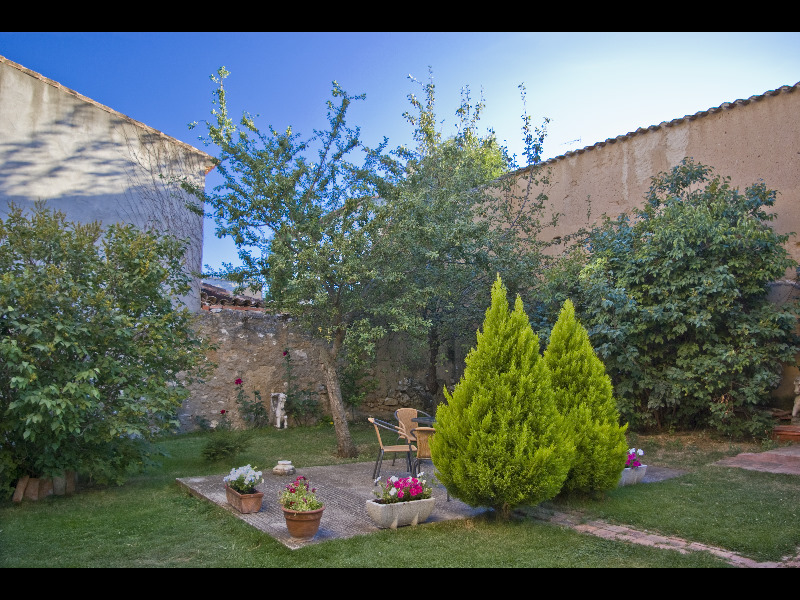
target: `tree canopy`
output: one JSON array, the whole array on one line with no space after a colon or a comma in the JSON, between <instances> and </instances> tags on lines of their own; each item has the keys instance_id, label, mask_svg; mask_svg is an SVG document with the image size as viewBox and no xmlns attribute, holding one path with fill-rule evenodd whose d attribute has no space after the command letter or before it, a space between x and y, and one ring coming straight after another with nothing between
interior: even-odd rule
<instances>
[{"instance_id":1,"label":"tree canopy","mask_svg":"<svg viewBox=\"0 0 800 600\"><path fill-rule=\"evenodd\" d=\"M783 363L792 364L800 347L795 330L798 312L796 300L779 306L768 299L768 285L784 277L788 268L795 266L784 246L789 236L777 233L770 225L776 193L760 181L741 192L730 185L730 178L717 175L712 168L687 159L670 170L654 177L644 207L605 221L589 233L584 250L551 275L549 291L543 289L541 299L571 297L612 379L621 413L633 426L690 427L710 425L730 434L765 435L772 423L762 409L770 402L770 392L779 383Z\"/></svg>"},{"instance_id":2,"label":"tree canopy","mask_svg":"<svg viewBox=\"0 0 800 600\"><path fill-rule=\"evenodd\" d=\"M156 450L151 443L158 435L177 429L177 413L188 392L183 385L204 370L206 343L193 331L191 313L176 300L190 289L183 262L185 242L150 231L140 231L129 225L110 225L104 233L98 223L83 224L67 222L63 213L48 210L40 202L29 216L13 204L0 228L0 385L0 485L8 485L10 479L20 475L49 476L67 470L78 470L99 480L120 481L132 469L143 467Z\"/></svg>"},{"instance_id":3,"label":"tree canopy","mask_svg":"<svg viewBox=\"0 0 800 600\"><path fill-rule=\"evenodd\" d=\"M219 146L218 167L224 182L211 193L193 189L213 210L218 236L231 235L237 246L242 267L225 266L221 275L241 285L263 290L274 309L291 313L308 332L323 343L322 352L330 408L337 434L338 453L343 456L358 455L349 433L341 392L338 364L344 354L370 351L387 330L409 330L421 326L414 295L403 291L381 301L373 292L381 279L390 279L393 275L372 259L375 247L382 243L385 212L380 209L386 195L390 196L396 165L384 151L386 142L376 149L366 148L359 139L360 131L347 126L346 115L351 104L365 97L349 95L334 81L328 107L328 128L304 140L290 130L262 132L247 112L235 126L228 114L224 81L229 72L220 68L216 81L214 120L207 123L205 142ZM308 157L316 151L315 161Z\"/></svg>"}]
</instances>

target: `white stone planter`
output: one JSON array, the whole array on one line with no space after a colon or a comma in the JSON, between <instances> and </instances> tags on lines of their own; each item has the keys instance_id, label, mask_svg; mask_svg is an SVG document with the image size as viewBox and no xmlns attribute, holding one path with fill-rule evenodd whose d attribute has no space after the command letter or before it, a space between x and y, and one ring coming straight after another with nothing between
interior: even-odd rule
<instances>
[{"instance_id":1,"label":"white stone planter","mask_svg":"<svg viewBox=\"0 0 800 600\"><path fill-rule=\"evenodd\" d=\"M427 520L432 512L436 501L433 497L426 499L386 504L380 504L372 500L366 500L366 511L374 523L380 528L386 528L395 529L400 526L410 525L414 526Z\"/></svg>"},{"instance_id":2,"label":"white stone planter","mask_svg":"<svg viewBox=\"0 0 800 600\"><path fill-rule=\"evenodd\" d=\"M636 484L641 482L645 475L647 467L647 465L642 465L638 467L628 468L624 468L618 485L620 486Z\"/></svg>"}]
</instances>

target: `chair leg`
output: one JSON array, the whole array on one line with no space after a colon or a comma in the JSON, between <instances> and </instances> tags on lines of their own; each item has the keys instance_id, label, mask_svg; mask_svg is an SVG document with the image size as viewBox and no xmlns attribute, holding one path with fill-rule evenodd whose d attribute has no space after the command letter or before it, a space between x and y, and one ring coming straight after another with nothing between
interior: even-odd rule
<instances>
[{"instance_id":1,"label":"chair leg","mask_svg":"<svg viewBox=\"0 0 800 600\"><path fill-rule=\"evenodd\" d=\"M380 448L373 473L373 480L376 480L380 473L381 467L384 451Z\"/></svg>"}]
</instances>

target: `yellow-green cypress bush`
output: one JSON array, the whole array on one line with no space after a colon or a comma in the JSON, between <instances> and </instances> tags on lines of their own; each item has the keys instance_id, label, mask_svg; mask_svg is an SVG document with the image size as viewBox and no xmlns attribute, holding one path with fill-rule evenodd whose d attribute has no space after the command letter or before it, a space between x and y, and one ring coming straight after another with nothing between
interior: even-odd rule
<instances>
[{"instance_id":1,"label":"yellow-green cypress bush","mask_svg":"<svg viewBox=\"0 0 800 600\"><path fill-rule=\"evenodd\" d=\"M628 448L625 434L628 424L620 425L620 418L614 397L612 384L603 363L596 354L590 342L588 333L576 318L573 304L568 298L563 305L544 354L544 361L549 368L557 407L569 424L576 447L575 461L567 477L564 487L567 491L591 492L608 490L616 486L624 467Z\"/></svg>"},{"instance_id":2,"label":"yellow-green cypress bush","mask_svg":"<svg viewBox=\"0 0 800 600\"><path fill-rule=\"evenodd\" d=\"M549 371L540 354L538 337L534 334L519 297L510 313L506 289L498 276L491 293L492 303L486 314L482 332L477 332L477 345L467 356L464 374L451 395L445 388L446 403L438 407L436 430L431 442L432 455L439 479L453 496L472 506L490 506L506 518L515 506L536 504L558 495L573 461L574 447L564 422L556 407Z\"/></svg>"}]
</instances>

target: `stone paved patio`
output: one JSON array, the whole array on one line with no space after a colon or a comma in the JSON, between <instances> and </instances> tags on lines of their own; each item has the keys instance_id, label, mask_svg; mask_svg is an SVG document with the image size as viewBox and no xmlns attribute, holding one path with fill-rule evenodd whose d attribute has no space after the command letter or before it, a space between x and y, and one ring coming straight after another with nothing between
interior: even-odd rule
<instances>
[{"instance_id":1,"label":"stone paved patio","mask_svg":"<svg viewBox=\"0 0 800 600\"><path fill-rule=\"evenodd\" d=\"M265 482L258 487L265 495L262 509L259 513L248 515L240 514L227 504L222 478L224 474L214 476L176 479L177 483L196 496L213 502L231 512L241 519L278 540L291 550L333 539L342 539L378 531L367 515L364 507L366 500L373 497L372 471L374 462L341 465L298 468L294 475L273 475L270 468L263 468ZM540 506L520 511L521 515L574 529L595 536L654 547L675 550L682 553L699 551L710 552L736 567L757 568L800 567L800 554L783 558L780 562L758 562L727 550L676 538L672 538L598 521L585 522L579 514L546 510ZM287 533L282 514L276 499L283 487L298 475L305 475L319 491L319 495L326 501L326 508L319 532L313 540L305 542L292 539ZM745 453L718 461L715 465L800 475L800 445L794 445L756 454ZM434 486L436 508L428 521L417 526L453 519L466 519L483 513L487 509L474 509L455 499L448 501L444 487ZM683 475L685 471L649 465L643 483L654 483ZM387 460L382 473L384 479L390 475L407 476L408 472L396 471Z\"/></svg>"},{"instance_id":2,"label":"stone paved patio","mask_svg":"<svg viewBox=\"0 0 800 600\"><path fill-rule=\"evenodd\" d=\"M374 462L364 462L340 465L297 468L294 475L274 475L271 470L275 465L259 468L263 474L264 483L258 486L258 490L265 493L261 511L253 514L240 514L227 503L223 480L225 473L213 476L180 478L175 481L194 495L212 502L230 511L239 518L276 539L292 550L334 539L342 539L379 531L366 513L365 502L373 497L374 484L372 478ZM302 541L291 538L288 534L282 512L277 502L277 497L285 485L299 475L306 476L326 504L318 534L310 541ZM447 500L446 490L440 486L434 486L433 496L436 500L436 505L431 516L425 524L448 520L468 518L482 513L487 509L474 509L455 499ZM409 472L393 469L390 459L383 462L382 479L392 475L407 476Z\"/></svg>"}]
</instances>

